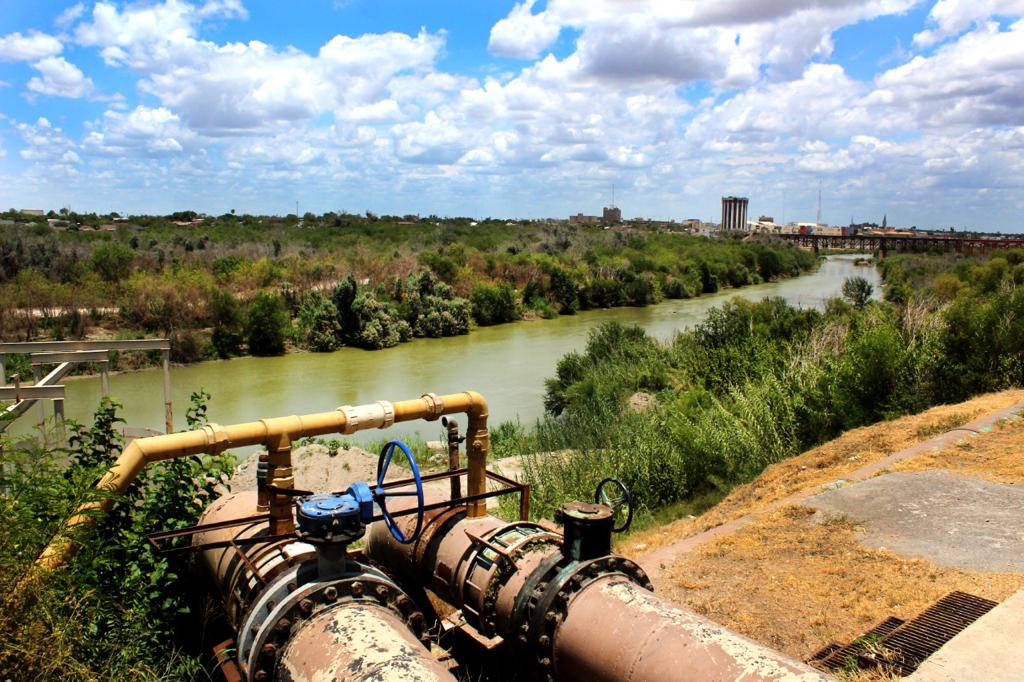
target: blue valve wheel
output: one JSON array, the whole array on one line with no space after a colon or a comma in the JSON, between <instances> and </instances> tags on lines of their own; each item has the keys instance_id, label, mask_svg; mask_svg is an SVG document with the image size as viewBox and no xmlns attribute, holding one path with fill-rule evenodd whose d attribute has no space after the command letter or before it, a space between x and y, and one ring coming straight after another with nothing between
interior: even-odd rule
<instances>
[{"instance_id":1,"label":"blue valve wheel","mask_svg":"<svg viewBox=\"0 0 1024 682\"><path fill-rule=\"evenodd\" d=\"M380 508L385 524L396 541L403 544L410 544L418 538L422 526L424 513L424 500L422 480L418 466L408 446L400 440L392 440L386 444L382 450L378 461L376 486L374 492L374 498ZM384 489L384 482L396 448L404 454L412 471L416 489L412 491L391 492ZM412 533L407 537L387 509L387 499L394 497L410 497L415 495L417 499L416 524Z\"/></svg>"}]
</instances>

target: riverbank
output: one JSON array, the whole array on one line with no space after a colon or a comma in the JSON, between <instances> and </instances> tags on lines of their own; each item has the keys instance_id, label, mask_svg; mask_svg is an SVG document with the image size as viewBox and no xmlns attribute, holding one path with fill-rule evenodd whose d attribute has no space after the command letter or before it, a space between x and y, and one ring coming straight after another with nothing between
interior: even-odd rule
<instances>
[{"instance_id":1,"label":"riverbank","mask_svg":"<svg viewBox=\"0 0 1024 682\"><path fill-rule=\"evenodd\" d=\"M161 335L170 338L172 361L182 363L243 355L275 357L294 347L327 353L343 346L371 349L387 348L416 339L466 335L472 326L490 326L533 316L549 318L590 309L649 305L667 299L684 299L798 275L816 267L813 255L779 242L699 238L649 224L585 226L549 221L473 221L461 219L404 220L330 215L290 223L250 216L221 216L185 230L159 218L134 219L111 234L59 232L17 225L0 235L0 247L13 254L48 252L50 259L12 259L0 273L0 339L26 339Z\"/></svg>"},{"instance_id":2,"label":"riverbank","mask_svg":"<svg viewBox=\"0 0 1024 682\"><path fill-rule=\"evenodd\" d=\"M656 338L665 339L702 321L709 310L737 296L751 301L777 295L797 307L823 309L826 299L841 295L842 282L849 276L864 275L879 283L874 270L857 267L846 257L827 259L814 274L683 300L673 300L646 307L593 310L527 324L508 324L480 328L468 335L441 339L420 339L378 352L345 347L332 353L296 353L274 358L239 358L171 368L171 381L177 428L184 428L183 408L192 392L204 387L210 394L209 419L226 425L277 415L316 412L342 405L418 396L427 391L443 393L472 389L482 392L490 401L493 424L512 419L530 425L543 416L544 380L553 375L558 358L585 345L590 330L610 321L642 327ZM160 429L163 422L162 387L159 371L145 370L111 377L112 396L124 405L123 414L128 424ZM89 378L67 383L66 415L88 424L100 396L99 379ZM388 432L401 437L436 440L435 424L398 424ZM26 428L26 417L12 428Z\"/></svg>"},{"instance_id":3,"label":"riverbank","mask_svg":"<svg viewBox=\"0 0 1024 682\"><path fill-rule=\"evenodd\" d=\"M821 258L811 267L794 276L779 276L773 282L735 286L722 284L715 292L676 300L719 300L736 295L746 295L744 290L750 287L756 287L760 290L770 291L772 287L794 279L805 277L816 272L827 259ZM162 364L158 354L141 352L131 355L113 353L114 359L109 375L113 376L156 368ZM543 311L525 309L517 319L499 323L501 326L518 323L543 323L555 320L563 316L547 314ZM587 308L574 312L573 315L588 315L623 308L644 308L664 304L669 305L671 300L660 299L654 302L641 305L620 305L595 308ZM211 357L185 362L172 362L172 367L195 366L247 358L262 357L244 353L223 358ZM83 337L87 340L100 340L118 338L125 338L125 334L113 335L112 320L106 320L104 327L98 327ZM79 365L67 376L67 381L98 377L100 372L92 365L84 363ZM287 334L282 355L317 352L290 341ZM498 325L485 325L471 324L466 334L473 334ZM11 356L8 361L10 374L18 371L17 356ZM205 337L212 335L214 327L194 330ZM119 360L131 366L122 369L116 368ZM808 304L817 305L821 302L816 298L806 300ZM356 347L342 347L353 350L383 350L379 349L360 349ZM793 301L799 305L806 301L800 299ZM39 341L50 340L40 337Z\"/></svg>"}]
</instances>

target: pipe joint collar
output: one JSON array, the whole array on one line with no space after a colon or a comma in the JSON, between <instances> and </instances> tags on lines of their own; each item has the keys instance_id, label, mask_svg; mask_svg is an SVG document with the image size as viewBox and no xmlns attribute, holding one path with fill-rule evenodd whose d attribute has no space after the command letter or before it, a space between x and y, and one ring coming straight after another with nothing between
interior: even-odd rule
<instances>
[{"instance_id":1,"label":"pipe joint collar","mask_svg":"<svg viewBox=\"0 0 1024 682\"><path fill-rule=\"evenodd\" d=\"M345 434L351 434L360 431L373 428L387 428L395 422L395 410L393 404L387 401L378 401L374 403L357 406L346 405L338 408L345 416L345 425L341 432Z\"/></svg>"},{"instance_id":2,"label":"pipe joint collar","mask_svg":"<svg viewBox=\"0 0 1024 682\"><path fill-rule=\"evenodd\" d=\"M383 412L383 420L379 428L383 429L388 428L394 424L395 420L395 410L393 405L390 401L377 401L376 404L380 406Z\"/></svg>"},{"instance_id":3,"label":"pipe joint collar","mask_svg":"<svg viewBox=\"0 0 1024 682\"><path fill-rule=\"evenodd\" d=\"M226 431L223 426L215 423L208 423L201 428L206 435L208 446L208 454L216 455L221 453L228 448L229 438Z\"/></svg>"},{"instance_id":4,"label":"pipe joint collar","mask_svg":"<svg viewBox=\"0 0 1024 682\"><path fill-rule=\"evenodd\" d=\"M427 404L427 413L424 417L425 420L432 421L439 419L444 413L444 404L442 399L434 393L424 393L421 397Z\"/></svg>"}]
</instances>

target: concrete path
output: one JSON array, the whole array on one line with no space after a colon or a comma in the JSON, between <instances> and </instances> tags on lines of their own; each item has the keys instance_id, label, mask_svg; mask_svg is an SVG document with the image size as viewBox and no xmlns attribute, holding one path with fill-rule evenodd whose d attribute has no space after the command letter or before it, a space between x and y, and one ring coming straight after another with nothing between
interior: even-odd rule
<instances>
[{"instance_id":1,"label":"concrete path","mask_svg":"<svg viewBox=\"0 0 1024 682\"><path fill-rule=\"evenodd\" d=\"M1024 631L1024 590L1021 590L997 606L951 640L926 660L915 672L905 679L909 682L962 682L968 680L991 682L1018 682L1024 679L1024 648L1021 644Z\"/></svg>"},{"instance_id":2,"label":"concrete path","mask_svg":"<svg viewBox=\"0 0 1024 682\"><path fill-rule=\"evenodd\" d=\"M759 510L639 556L637 560L652 579L657 580L677 557L693 550L708 542L735 533L761 516L782 507L802 503L826 490L839 488L866 480L897 463L923 454L942 450L991 430L1000 421L1015 416L1024 409L1024 403L1018 403L1009 407L978 418L962 426L906 448L851 472L844 478L831 483L802 490L774 502Z\"/></svg>"},{"instance_id":3,"label":"concrete path","mask_svg":"<svg viewBox=\"0 0 1024 682\"><path fill-rule=\"evenodd\" d=\"M924 557L944 566L998 572L1024 572L1024 487L964 477L944 470L889 473L855 485L827 492L810 498L805 504L816 509L818 519L839 516L849 517L863 526L862 544L892 550L906 556Z\"/></svg>"}]
</instances>

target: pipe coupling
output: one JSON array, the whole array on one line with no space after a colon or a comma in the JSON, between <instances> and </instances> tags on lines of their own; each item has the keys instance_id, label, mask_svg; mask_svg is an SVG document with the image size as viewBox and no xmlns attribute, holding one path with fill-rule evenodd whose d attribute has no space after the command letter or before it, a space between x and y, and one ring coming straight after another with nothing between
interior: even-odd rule
<instances>
[{"instance_id":1,"label":"pipe coupling","mask_svg":"<svg viewBox=\"0 0 1024 682\"><path fill-rule=\"evenodd\" d=\"M518 627L518 635L515 641L529 658L539 679L552 682L556 679L554 667L554 646L558 628L567 617L571 602L585 588L599 580L615 579L627 581L653 593L653 587L647 575L638 564L622 556L610 555L583 562L575 562L563 567L557 564L549 566L547 576L528 593L524 590L517 605L514 622Z\"/></svg>"},{"instance_id":2,"label":"pipe coupling","mask_svg":"<svg viewBox=\"0 0 1024 682\"><path fill-rule=\"evenodd\" d=\"M421 641L425 641L425 620L415 603L384 574L368 566L350 561L348 573L325 580L315 577L315 564L301 564L280 575L268 585L247 613L239 630L238 656L251 680L274 679L284 647L303 625L324 611L351 605L374 605L393 612Z\"/></svg>"},{"instance_id":3,"label":"pipe coupling","mask_svg":"<svg viewBox=\"0 0 1024 682\"><path fill-rule=\"evenodd\" d=\"M206 435L207 445L207 453L211 455L216 455L222 453L228 446L229 439L225 428L218 424L212 422L203 426L202 429Z\"/></svg>"},{"instance_id":4,"label":"pipe coupling","mask_svg":"<svg viewBox=\"0 0 1024 682\"><path fill-rule=\"evenodd\" d=\"M347 435L371 428L387 428L394 424L395 418L395 412L393 404L388 401L378 401L374 403L357 406L346 405L338 408L345 416L345 426L341 432Z\"/></svg>"},{"instance_id":5,"label":"pipe coupling","mask_svg":"<svg viewBox=\"0 0 1024 682\"><path fill-rule=\"evenodd\" d=\"M440 397L433 393L424 393L421 397L427 404L427 415L423 416L426 421L432 421L436 420L442 416L444 412L444 404Z\"/></svg>"}]
</instances>

